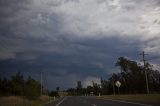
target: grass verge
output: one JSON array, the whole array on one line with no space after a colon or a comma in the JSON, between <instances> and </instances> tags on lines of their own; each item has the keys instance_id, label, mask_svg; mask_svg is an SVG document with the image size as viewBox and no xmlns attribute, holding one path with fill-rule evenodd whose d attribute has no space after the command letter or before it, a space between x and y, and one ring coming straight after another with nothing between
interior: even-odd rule
<instances>
[{"instance_id":1,"label":"grass verge","mask_svg":"<svg viewBox=\"0 0 160 106\"><path fill-rule=\"evenodd\" d=\"M154 104L160 104L160 94L138 94L134 95L104 95L99 98L108 99L119 100L130 101L143 103Z\"/></svg>"},{"instance_id":2,"label":"grass verge","mask_svg":"<svg viewBox=\"0 0 160 106\"><path fill-rule=\"evenodd\" d=\"M22 97L14 96L12 96L0 97L0 106L42 106L46 103L52 100L53 100L53 98L45 95L42 95L38 100L30 101Z\"/></svg>"}]
</instances>

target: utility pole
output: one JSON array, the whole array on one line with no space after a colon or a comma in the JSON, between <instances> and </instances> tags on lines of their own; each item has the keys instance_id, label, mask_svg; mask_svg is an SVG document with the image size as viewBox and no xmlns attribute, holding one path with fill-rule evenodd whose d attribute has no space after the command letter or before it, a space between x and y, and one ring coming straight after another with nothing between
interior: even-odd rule
<instances>
[{"instance_id":1,"label":"utility pole","mask_svg":"<svg viewBox=\"0 0 160 106\"><path fill-rule=\"evenodd\" d=\"M142 55L142 60L143 58L142 62L143 60L145 74L146 86L147 94L149 94L149 89L148 82L148 78L146 68L146 64L145 55L148 55L144 53L146 52L143 51L140 55Z\"/></svg>"},{"instance_id":2,"label":"utility pole","mask_svg":"<svg viewBox=\"0 0 160 106\"><path fill-rule=\"evenodd\" d=\"M43 91L42 80L42 70L41 72L41 96Z\"/></svg>"},{"instance_id":3,"label":"utility pole","mask_svg":"<svg viewBox=\"0 0 160 106\"><path fill-rule=\"evenodd\" d=\"M112 80L113 92L114 96L115 94L115 89L113 77L113 73L112 75Z\"/></svg>"},{"instance_id":4,"label":"utility pole","mask_svg":"<svg viewBox=\"0 0 160 106\"><path fill-rule=\"evenodd\" d=\"M45 87L45 94L48 95L49 95L48 88L48 82L46 77L47 75L43 73L43 79L45 80L45 84L43 84Z\"/></svg>"}]
</instances>

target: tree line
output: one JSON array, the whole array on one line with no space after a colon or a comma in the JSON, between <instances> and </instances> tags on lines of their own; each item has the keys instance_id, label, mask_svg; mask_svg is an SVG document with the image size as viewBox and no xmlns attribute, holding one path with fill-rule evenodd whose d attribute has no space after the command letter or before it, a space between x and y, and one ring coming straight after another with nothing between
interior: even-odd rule
<instances>
[{"instance_id":1,"label":"tree line","mask_svg":"<svg viewBox=\"0 0 160 106\"><path fill-rule=\"evenodd\" d=\"M152 65L150 63L146 62L145 67L139 63L135 61L122 57L119 57L117 61L115 65L115 66L120 68L120 72L118 73L114 73L107 79L102 79L101 77L101 84L96 84L98 83L93 82L92 86L88 86L87 88L82 88L82 86L80 82L77 83L77 87L68 89L67 91L69 94L70 95L92 95L93 92L93 95L99 95L99 93L103 95L110 94L114 94L114 92L117 94L121 93L122 94L130 94L145 93L147 92L146 85L145 70L147 73L149 89L150 93L160 93L160 73L159 71L154 69ZM119 88L119 92L118 89L115 85L116 81L118 81L122 84L121 85Z\"/></svg>"},{"instance_id":2,"label":"tree line","mask_svg":"<svg viewBox=\"0 0 160 106\"><path fill-rule=\"evenodd\" d=\"M145 67L139 63L135 61L122 57L119 57L115 65L117 67L119 67L120 71L119 73L114 73L107 79L102 79L101 77L101 84L98 84L93 81L92 86L88 86L84 89L80 81L77 82L77 87L75 88L69 88L69 89L65 91L70 95L100 95L98 94L104 95L117 93L124 94L131 94L142 93L146 93L146 86L145 71L147 72L148 82L150 93L160 93L160 71L154 69L152 65L151 64L146 62ZM0 96L14 95L17 96L24 96L29 99L34 100L32 99L37 99L41 94L41 86L40 82L35 80L29 76L28 79L24 80L23 76L18 72L17 74L12 76L11 79L1 78L0 76ZM47 92L50 96L59 96L58 93L60 89L58 86L55 91L53 91L49 92L48 90L44 90L44 88L43 87L43 92ZM120 81L121 85L119 89L115 86L116 81Z\"/></svg>"},{"instance_id":3,"label":"tree line","mask_svg":"<svg viewBox=\"0 0 160 106\"><path fill-rule=\"evenodd\" d=\"M28 98L26 99L32 100L37 99L41 94L41 86L40 82L35 80L29 76L27 80L24 80L23 76L22 76L19 71L17 74L12 76L10 80L5 78L1 78L0 76L0 96L8 96L12 95L17 96L22 96Z\"/></svg>"}]
</instances>

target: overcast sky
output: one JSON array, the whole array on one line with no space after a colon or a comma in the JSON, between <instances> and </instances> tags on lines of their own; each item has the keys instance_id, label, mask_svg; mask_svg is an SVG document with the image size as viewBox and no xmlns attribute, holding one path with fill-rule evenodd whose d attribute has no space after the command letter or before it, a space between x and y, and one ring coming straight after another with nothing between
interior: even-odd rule
<instances>
[{"instance_id":1,"label":"overcast sky","mask_svg":"<svg viewBox=\"0 0 160 106\"><path fill-rule=\"evenodd\" d=\"M0 75L9 77L19 71L26 76L30 75L36 79L40 80L40 72L42 71L48 82L49 89L55 89L56 85L61 88L76 87L76 81L81 80L84 86L89 85L92 80L98 82L100 77L107 78L114 72L119 72L119 69L114 66L118 57L123 56L133 60L140 61L141 59L139 53L144 51L148 54L146 58L153 64L156 66L160 64L160 0L0 0Z\"/></svg>"}]
</instances>

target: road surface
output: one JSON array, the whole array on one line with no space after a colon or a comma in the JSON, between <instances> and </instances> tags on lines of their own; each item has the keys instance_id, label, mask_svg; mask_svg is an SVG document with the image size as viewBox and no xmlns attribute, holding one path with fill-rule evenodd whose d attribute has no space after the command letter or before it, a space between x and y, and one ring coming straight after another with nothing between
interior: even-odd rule
<instances>
[{"instance_id":1,"label":"road surface","mask_svg":"<svg viewBox=\"0 0 160 106\"><path fill-rule=\"evenodd\" d=\"M152 105L145 104L139 103L131 102L116 100L98 99L100 98L93 97L77 96L67 96L69 97L65 97L59 100L60 101L52 102L45 106L154 106Z\"/></svg>"}]
</instances>

